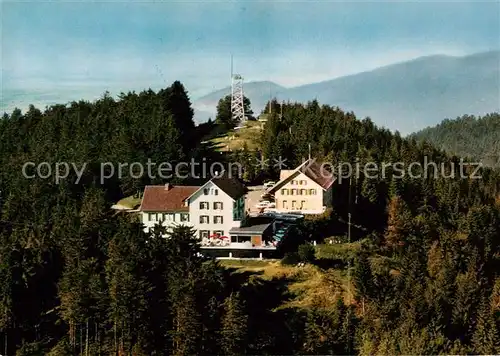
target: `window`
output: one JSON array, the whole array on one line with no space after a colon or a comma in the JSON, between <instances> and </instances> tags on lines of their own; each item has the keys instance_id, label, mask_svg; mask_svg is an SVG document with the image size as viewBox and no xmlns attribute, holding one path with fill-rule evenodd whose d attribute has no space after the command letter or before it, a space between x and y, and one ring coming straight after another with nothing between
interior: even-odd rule
<instances>
[{"instance_id":1,"label":"window","mask_svg":"<svg viewBox=\"0 0 500 356\"><path fill-rule=\"evenodd\" d=\"M303 210L301 209L306 209L306 201L302 200L304 201L301 201L300 209Z\"/></svg>"},{"instance_id":2,"label":"window","mask_svg":"<svg viewBox=\"0 0 500 356\"><path fill-rule=\"evenodd\" d=\"M174 214L170 213L163 213L162 216L162 221L175 221Z\"/></svg>"},{"instance_id":3,"label":"window","mask_svg":"<svg viewBox=\"0 0 500 356\"><path fill-rule=\"evenodd\" d=\"M201 217L200 215L200 223L202 224L209 223L209 216L202 215Z\"/></svg>"},{"instance_id":4,"label":"window","mask_svg":"<svg viewBox=\"0 0 500 356\"><path fill-rule=\"evenodd\" d=\"M287 209L287 202L285 199L283 202L283 209Z\"/></svg>"},{"instance_id":5,"label":"window","mask_svg":"<svg viewBox=\"0 0 500 356\"><path fill-rule=\"evenodd\" d=\"M231 242L234 243L243 243L247 241L251 241L251 236L231 236Z\"/></svg>"},{"instance_id":6,"label":"window","mask_svg":"<svg viewBox=\"0 0 500 356\"><path fill-rule=\"evenodd\" d=\"M295 209L296 207L296 202L294 199L292 202L292 209Z\"/></svg>"},{"instance_id":7,"label":"window","mask_svg":"<svg viewBox=\"0 0 500 356\"><path fill-rule=\"evenodd\" d=\"M204 195L208 195L209 194L209 190L208 189L204 189Z\"/></svg>"},{"instance_id":8,"label":"window","mask_svg":"<svg viewBox=\"0 0 500 356\"><path fill-rule=\"evenodd\" d=\"M297 193L297 189L291 189L291 195L296 195Z\"/></svg>"},{"instance_id":9,"label":"window","mask_svg":"<svg viewBox=\"0 0 500 356\"><path fill-rule=\"evenodd\" d=\"M218 195L218 189L214 189L214 195Z\"/></svg>"},{"instance_id":10,"label":"window","mask_svg":"<svg viewBox=\"0 0 500 356\"><path fill-rule=\"evenodd\" d=\"M316 195L316 189L310 189L309 192L310 195Z\"/></svg>"},{"instance_id":11,"label":"window","mask_svg":"<svg viewBox=\"0 0 500 356\"><path fill-rule=\"evenodd\" d=\"M307 194L307 190L305 189L301 189L300 191L300 195L306 195Z\"/></svg>"},{"instance_id":12,"label":"window","mask_svg":"<svg viewBox=\"0 0 500 356\"><path fill-rule=\"evenodd\" d=\"M281 194L284 195L286 194L287 190L285 189L281 189Z\"/></svg>"},{"instance_id":13,"label":"window","mask_svg":"<svg viewBox=\"0 0 500 356\"><path fill-rule=\"evenodd\" d=\"M307 181L305 180L301 180L300 183L300 185L306 185L307 183Z\"/></svg>"},{"instance_id":14,"label":"window","mask_svg":"<svg viewBox=\"0 0 500 356\"><path fill-rule=\"evenodd\" d=\"M200 230L199 235L200 233L200 238L208 238L209 236L209 230Z\"/></svg>"},{"instance_id":15,"label":"window","mask_svg":"<svg viewBox=\"0 0 500 356\"><path fill-rule=\"evenodd\" d=\"M157 214L155 213L151 213L147 214L149 215L148 217L149 221L156 221L157 219Z\"/></svg>"},{"instance_id":16,"label":"window","mask_svg":"<svg viewBox=\"0 0 500 356\"><path fill-rule=\"evenodd\" d=\"M297 180L292 180L291 183L293 185L297 185L298 181L297 183Z\"/></svg>"},{"instance_id":17,"label":"window","mask_svg":"<svg viewBox=\"0 0 500 356\"><path fill-rule=\"evenodd\" d=\"M183 222L189 222L189 214L187 213L181 213L180 216L180 221Z\"/></svg>"},{"instance_id":18,"label":"window","mask_svg":"<svg viewBox=\"0 0 500 356\"><path fill-rule=\"evenodd\" d=\"M223 217L221 216L214 216L214 223L217 224L222 224L223 222Z\"/></svg>"},{"instance_id":19,"label":"window","mask_svg":"<svg viewBox=\"0 0 500 356\"><path fill-rule=\"evenodd\" d=\"M223 208L223 203L221 202L214 202L213 205L214 210L222 210Z\"/></svg>"},{"instance_id":20,"label":"window","mask_svg":"<svg viewBox=\"0 0 500 356\"><path fill-rule=\"evenodd\" d=\"M209 203L207 202L200 202L200 210L208 210L209 208Z\"/></svg>"},{"instance_id":21,"label":"window","mask_svg":"<svg viewBox=\"0 0 500 356\"><path fill-rule=\"evenodd\" d=\"M219 237L224 235L223 231L221 230L220 230L213 231L213 234L219 236Z\"/></svg>"}]
</instances>

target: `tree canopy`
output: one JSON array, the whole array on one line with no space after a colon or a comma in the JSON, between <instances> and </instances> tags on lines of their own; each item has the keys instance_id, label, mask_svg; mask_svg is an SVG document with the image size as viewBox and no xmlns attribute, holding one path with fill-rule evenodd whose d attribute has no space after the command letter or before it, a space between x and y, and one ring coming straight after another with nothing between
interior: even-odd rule
<instances>
[{"instance_id":1,"label":"tree canopy","mask_svg":"<svg viewBox=\"0 0 500 356\"><path fill-rule=\"evenodd\" d=\"M470 157L477 160L481 160L485 165L500 167L500 115L497 113L493 113L480 117L465 115L454 120L446 119L437 126L427 128L413 135L418 141L427 141L436 147L441 148L453 154L464 157Z\"/></svg>"},{"instance_id":2,"label":"tree canopy","mask_svg":"<svg viewBox=\"0 0 500 356\"><path fill-rule=\"evenodd\" d=\"M483 167L480 180L448 174L457 171L460 158L430 144L376 127L369 118L360 120L351 112L312 101L306 104L284 103L282 111L273 107L260 137L261 152L243 151L223 154L202 143L212 124L194 126L190 100L181 82L157 92L123 93L116 99L107 94L93 102L81 101L50 106L42 110L30 106L26 112L16 110L0 119L0 353L10 355L66 355L131 354L135 355L196 354L499 354L500 300L500 171ZM288 258L270 265L285 277L270 277L249 267L244 272L225 267L218 261L202 256L199 242L189 227L177 227L164 239L156 230L147 234L134 214L118 214L108 208L123 196L140 192L146 184L163 184L166 179L115 174L105 181L99 180L101 163L174 162L190 159L214 161L263 157L270 160L284 158L288 168L295 168L310 152L314 158L334 163L425 162L426 158L445 167L445 174L420 178L400 177L392 167L384 175L372 179L363 172L351 179L337 180L333 194L333 209L320 216L308 217L292 231L287 248ZM25 162L45 162L53 168L59 162L88 163L80 179L72 170L64 180L23 177L22 170ZM308 271L314 271L314 279L301 282L302 289L323 288L303 300L290 302L300 291L288 288L289 281L298 279ZM251 166L244 174L249 185L264 174L276 179L280 174L272 165L262 172ZM308 263L306 267L283 265L291 256ZM192 178L177 178L176 184L200 184ZM336 244L321 243L328 236L347 242ZM484 122L495 125L498 114L491 114ZM345 241L347 228L353 231L350 242ZM324 250L334 251L326 258Z\"/></svg>"}]
</instances>

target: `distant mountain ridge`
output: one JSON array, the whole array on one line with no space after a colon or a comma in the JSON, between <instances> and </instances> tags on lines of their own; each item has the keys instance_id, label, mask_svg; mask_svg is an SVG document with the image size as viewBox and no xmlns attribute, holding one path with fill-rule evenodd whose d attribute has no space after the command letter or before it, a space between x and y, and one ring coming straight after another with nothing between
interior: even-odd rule
<instances>
[{"instance_id":1,"label":"distant mountain ridge","mask_svg":"<svg viewBox=\"0 0 500 356\"><path fill-rule=\"evenodd\" d=\"M322 104L338 106L347 111L354 111L358 117L370 116L376 124L407 134L436 124L447 118L454 118L465 114L472 115L484 115L490 112L500 111L500 51L490 51L459 57L440 55L428 56L386 66L369 71L325 81L289 88L284 87L272 82L251 82L245 84L244 91L251 101L253 110L257 113L261 111L270 97L275 97L279 100L305 102L316 99ZM218 100L225 95L230 94L230 86L202 97L194 102L194 107L215 116L215 110ZM200 116L196 121L203 121Z\"/></svg>"}]
</instances>

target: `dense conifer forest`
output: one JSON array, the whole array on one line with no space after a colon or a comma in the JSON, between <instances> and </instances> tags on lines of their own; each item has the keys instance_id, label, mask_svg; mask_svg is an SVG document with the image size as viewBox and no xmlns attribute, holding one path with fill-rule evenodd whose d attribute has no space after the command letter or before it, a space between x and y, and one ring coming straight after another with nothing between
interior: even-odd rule
<instances>
[{"instance_id":1,"label":"dense conifer forest","mask_svg":"<svg viewBox=\"0 0 500 356\"><path fill-rule=\"evenodd\" d=\"M437 126L427 128L419 132L414 135L417 140L426 140L435 146L443 149L451 153L464 157L471 157L478 160L482 160L487 165L500 167L500 116L497 112L480 117L465 115L454 120L445 120Z\"/></svg>"},{"instance_id":2,"label":"dense conifer forest","mask_svg":"<svg viewBox=\"0 0 500 356\"><path fill-rule=\"evenodd\" d=\"M359 119L352 113L313 101L306 104L288 103L281 109L275 100L259 141L260 151L243 150L222 155L206 142L216 128L216 122L195 126L190 100L183 85L177 81L164 90L122 94L116 99L107 94L95 102L81 101L39 109L32 106L24 113L17 109L0 120L0 353L8 355L60 355L319 354L500 354L500 172L486 168L480 169L481 179L458 176L460 159L430 144L376 127L370 119ZM194 160L243 161L245 180L251 184L280 174L272 166L260 171L251 162L257 158L284 159L293 168L311 153L320 160L335 163L423 162L426 158L446 167L446 178L442 174L416 179L405 176L399 179L392 170L375 179L362 175L339 182L335 189L333 211L316 219L307 219L280 249L283 264L294 266L299 261L315 267L326 279L341 272L353 298L338 293L333 301L315 300L306 307L286 303L291 297L282 278L258 279L252 272L236 273L219 262L199 257L200 245L188 228L178 228L165 240L156 231L147 236L133 215L116 213L109 208L120 198L140 192L144 185L166 183L158 178L114 177L100 181L100 163ZM21 171L25 162L47 162L53 168L57 162L88 163L81 179L73 172L56 184L54 178L25 178ZM356 252L328 258L317 258L311 242L335 235L345 242L349 214L352 219L352 242L360 245ZM496 113L483 119L486 127L499 119ZM196 179L176 179L173 183L197 185Z\"/></svg>"}]
</instances>

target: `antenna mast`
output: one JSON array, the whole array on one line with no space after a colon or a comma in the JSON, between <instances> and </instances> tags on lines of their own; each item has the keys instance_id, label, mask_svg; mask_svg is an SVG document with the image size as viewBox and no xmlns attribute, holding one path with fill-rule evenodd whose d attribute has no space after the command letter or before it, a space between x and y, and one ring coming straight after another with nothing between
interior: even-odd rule
<instances>
[{"instance_id":1,"label":"antenna mast","mask_svg":"<svg viewBox=\"0 0 500 356\"><path fill-rule=\"evenodd\" d=\"M231 53L230 60L230 68L231 72L230 73L232 79L233 76L233 56Z\"/></svg>"},{"instance_id":2,"label":"antenna mast","mask_svg":"<svg viewBox=\"0 0 500 356\"><path fill-rule=\"evenodd\" d=\"M272 112L272 107L271 103L272 101L272 97L271 84L269 84L269 114L273 113Z\"/></svg>"},{"instance_id":3,"label":"antenna mast","mask_svg":"<svg viewBox=\"0 0 500 356\"><path fill-rule=\"evenodd\" d=\"M243 127L246 121L246 118L244 110L243 79L242 75L237 74L233 74L233 58L231 54L231 110L232 118L237 124L236 129Z\"/></svg>"}]
</instances>

